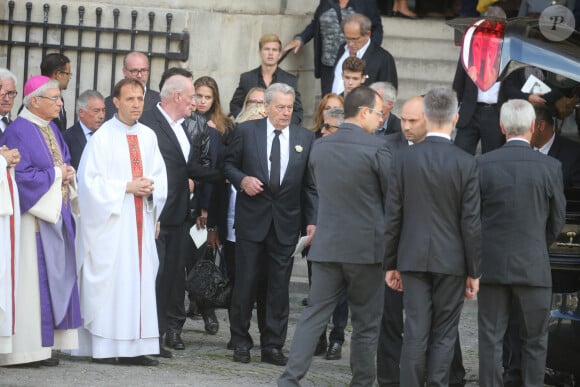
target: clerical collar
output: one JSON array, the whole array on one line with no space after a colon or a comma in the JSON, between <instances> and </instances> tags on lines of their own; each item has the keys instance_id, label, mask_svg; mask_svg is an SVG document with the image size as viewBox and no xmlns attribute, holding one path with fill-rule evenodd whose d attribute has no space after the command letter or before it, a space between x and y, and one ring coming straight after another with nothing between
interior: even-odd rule
<instances>
[{"instance_id":1,"label":"clerical collar","mask_svg":"<svg viewBox=\"0 0 580 387\"><path fill-rule=\"evenodd\" d=\"M434 132L428 132L426 135L426 137L439 137L444 138L448 140L452 140L451 139L450 135L444 133Z\"/></svg>"},{"instance_id":2,"label":"clerical collar","mask_svg":"<svg viewBox=\"0 0 580 387\"><path fill-rule=\"evenodd\" d=\"M21 117L27 120L40 127L45 127L49 126L50 122L39 117L33 113L25 107L23 107L21 113L20 111L19 117Z\"/></svg>"}]
</instances>

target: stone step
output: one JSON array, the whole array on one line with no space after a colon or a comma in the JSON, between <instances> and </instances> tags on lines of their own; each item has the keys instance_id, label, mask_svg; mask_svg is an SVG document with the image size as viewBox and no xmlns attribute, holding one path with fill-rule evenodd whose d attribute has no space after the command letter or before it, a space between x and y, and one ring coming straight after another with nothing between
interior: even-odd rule
<instances>
[{"instance_id":1,"label":"stone step","mask_svg":"<svg viewBox=\"0 0 580 387\"><path fill-rule=\"evenodd\" d=\"M382 19L384 34L384 41L391 37L413 37L419 39L448 39L453 40L454 30L450 26L446 25L444 20L440 19L429 19L409 20L401 18L397 18L383 17Z\"/></svg>"},{"instance_id":2,"label":"stone step","mask_svg":"<svg viewBox=\"0 0 580 387\"><path fill-rule=\"evenodd\" d=\"M399 79L407 79L443 82L452 81L456 68L456 60L441 60L419 59L415 58L411 59L407 58L395 58L397 69Z\"/></svg>"},{"instance_id":3,"label":"stone step","mask_svg":"<svg viewBox=\"0 0 580 387\"><path fill-rule=\"evenodd\" d=\"M459 56L460 51L459 47L455 46L452 40L448 39L427 39L411 37L399 37L395 36L384 39L382 46L396 58L420 58L432 60L450 60L455 62Z\"/></svg>"}]
</instances>

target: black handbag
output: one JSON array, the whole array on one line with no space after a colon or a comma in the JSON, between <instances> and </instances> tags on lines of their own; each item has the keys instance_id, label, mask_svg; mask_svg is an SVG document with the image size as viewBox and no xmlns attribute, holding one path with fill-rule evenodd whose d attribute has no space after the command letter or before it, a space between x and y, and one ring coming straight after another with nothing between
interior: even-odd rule
<instances>
[{"instance_id":1,"label":"black handbag","mask_svg":"<svg viewBox=\"0 0 580 387\"><path fill-rule=\"evenodd\" d=\"M224 266L223 260L221 254L221 250L217 249L207 248L204 259L199 259L194 265L187 278L186 287L189 293L192 294L197 304L201 308L229 308L231 299L232 285L223 271L216 264L216 258L220 257L220 267Z\"/></svg>"}]
</instances>

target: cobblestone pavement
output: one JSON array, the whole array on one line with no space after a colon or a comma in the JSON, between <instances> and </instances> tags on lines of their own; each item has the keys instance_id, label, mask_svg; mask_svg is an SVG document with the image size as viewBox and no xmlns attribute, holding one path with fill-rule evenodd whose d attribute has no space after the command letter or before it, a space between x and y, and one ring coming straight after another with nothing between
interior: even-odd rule
<instances>
[{"instance_id":1,"label":"cobblestone pavement","mask_svg":"<svg viewBox=\"0 0 580 387\"><path fill-rule=\"evenodd\" d=\"M218 310L217 314L220 324L220 332L213 337L205 333L202 319L187 320L182 335L186 347L185 351L173 351L174 359L160 359L161 364L157 367L114 366L95 364L84 358L76 358L60 353L55 354L61 359L61 364L57 367L26 368L22 367L12 367L0 368L0 386L194 386L272 386L282 371L282 367L261 363L259 347L252 350L252 362L248 365L232 362L232 351L225 349L230 334L225 310ZM350 380L349 356L351 327L348 325L342 359L338 361L328 361L320 357L315 358L309 372L301 384L305 386L346 386ZM460 328L465 368L467 372L467 386L477 386L477 328L476 301L469 301L465 304ZM300 302L306 295L305 278L295 274L293 278L290 303L291 309L287 343L284 350L288 351L296 323L302 309ZM255 343L260 342L254 318L252 325L252 334ZM294 273L304 271L299 266ZM304 261L297 261L296 265L301 266Z\"/></svg>"}]
</instances>

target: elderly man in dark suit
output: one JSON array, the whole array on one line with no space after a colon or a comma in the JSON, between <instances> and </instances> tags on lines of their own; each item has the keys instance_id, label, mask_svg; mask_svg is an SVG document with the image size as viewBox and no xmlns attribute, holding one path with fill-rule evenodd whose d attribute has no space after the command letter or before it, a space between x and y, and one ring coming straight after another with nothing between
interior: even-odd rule
<instances>
[{"instance_id":1,"label":"elderly man in dark suit","mask_svg":"<svg viewBox=\"0 0 580 387\"><path fill-rule=\"evenodd\" d=\"M481 290L478 301L479 352L480 386L502 385L502 343L511 308L516 307L520 323L520 336L522 340L522 383L526 386L543 385L548 335L548 323L551 299L551 280L548 247L556 238L564 224L566 202L563 191L562 171L559 161L533 151L530 144L535 127L535 116L533 107L528 101L515 99L507 102L501 107L500 124L508 142L503 147L479 158L482 216L482 241Z\"/></svg>"},{"instance_id":2,"label":"elderly man in dark suit","mask_svg":"<svg viewBox=\"0 0 580 387\"><path fill-rule=\"evenodd\" d=\"M395 155L388 188L387 203L387 249L383 266L387 269L386 282L391 288L402 291L404 286L403 302L406 316L400 366L400 385L405 386L422 386L426 381L428 385L445 386L449 384L449 373L458 331L458 325L464 297L473 298L478 292L480 251L479 188L476 165L474 158L453 145L450 139L451 131L457 119L457 98L451 89L437 88L428 92L424 98L424 112L427 123L427 134L425 140Z\"/></svg>"},{"instance_id":3,"label":"elderly man in dark suit","mask_svg":"<svg viewBox=\"0 0 580 387\"><path fill-rule=\"evenodd\" d=\"M147 85L150 73L150 65L148 57L144 54L140 52L133 51L126 54L123 60L123 66L122 70L124 77L138 80L145 87L144 104L144 112L152 110L160 100L159 92L149 89ZM106 111L106 121L113 117L117 110L113 102L113 97L111 95L105 99Z\"/></svg>"},{"instance_id":4,"label":"elderly man in dark suit","mask_svg":"<svg viewBox=\"0 0 580 387\"><path fill-rule=\"evenodd\" d=\"M350 91L345 100L345 121L336 133L318 140L313 148L310 158L310 167L319 197L317 230L308 258L312 263L312 283L308 303L297 325L287 366L278 382L278 386L298 386L310 366L319 335L332 313L341 293L346 289L352 316L353 332L351 342L351 363L352 375L351 386L372 386L375 380L374 362L382 310L383 290L382 283L383 273L381 265L385 249L384 202L390 162L390 149L382 138L372 135L381 121L383 99L372 89L362 86Z\"/></svg>"},{"instance_id":5,"label":"elderly man in dark suit","mask_svg":"<svg viewBox=\"0 0 580 387\"><path fill-rule=\"evenodd\" d=\"M392 111L397 95L397 90L393 85L388 82L376 82L370 85L371 88L379 93L383 100L383 116L380 124L375 133L375 134L384 136L390 134L401 133L401 120Z\"/></svg>"},{"instance_id":6,"label":"elderly man in dark suit","mask_svg":"<svg viewBox=\"0 0 580 387\"><path fill-rule=\"evenodd\" d=\"M331 93L334 67L337 57L337 48L344 43L344 38L341 33L342 23L347 16L355 12L367 16L371 21L371 39L377 46L381 45L383 38L383 29L380 14L375 0L320 0L311 21L300 34L296 35L293 40L284 47L283 51L293 50L296 55L301 47L313 39L314 53L314 76L321 79L321 96Z\"/></svg>"},{"instance_id":7,"label":"elderly man in dark suit","mask_svg":"<svg viewBox=\"0 0 580 387\"><path fill-rule=\"evenodd\" d=\"M313 132L291 123L295 92L291 87L282 83L273 83L265 92L265 105L268 117L264 119L249 121L239 125L225 160L224 172L229 181L241 192L237 195L235 217L236 243L236 276L230 313L231 344L235 348L233 358L235 362L249 363L253 341L248 332L257 291L266 293L260 296L266 299L264 328L261 332L261 361L285 366L287 359L282 350L286 338L289 309L289 284L293 261L292 255L300 233L302 214L307 225L306 232L310 239L313 235L316 227L316 192L307 170L307 166L310 150L314 140ZM267 278L267 286L257 286L263 278Z\"/></svg>"},{"instance_id":8,"label":"elderly man in dark suit","mask_svg":"<svg viewBox=\"0 0 580 387\"><path fill-rule=\"evenodd\" d=\"M297 87L297 77L281 69L278 65L281 55L281 42L279 38L276 34L265 34L260 38L259 45L259 53L261 61L261 65L257 68L241 74L239 84L230 102L230 114L235 117L243 110L243 106L246 96L250 90L255 87L261 87L265 89L271 84L278 83L284 83L290 86L294 89L295 95L292 117L292 124L299 125L302 121L303 109L299 93Z\"/></svg>"},{"instance_id":9,"label":"elderly man in dark suit","mask_svg":"<svg viewBox=\"0 0 580 387\"><path fill-rule=\"evenodd\" d=\"M105 108L104 97L98 91L92 90L87 90L79 95L76 104L76 108L79 119L74 125L66 130L63 134L64 139L69 149L71 157L71 165L77 170L79 165L80 159L83 151L88 140L103 123L105 116Z\"/></svg>"},{"instance_id":10,"label":"elderly man in dark suit","mask_svg":"<svg viewBox=\"0 0 580 387\"><path fill-rule=\"evenodd\" d=\"M536 120L535 121L535 129L531 141L531 145L542 153L550 156L560 161L562 169L564 188L580 186L580 144L574 141L555 133L553 125L554 120L547 107L535 107Z\"/></svg>"},{"instance_id":11,"label":"elderly man in dark suit","mask_svg":"<svg viewBox=\"0 0 580 387\"><path fill-rule=\"evenodd\" d=\"M192 78L185 75L174 75L167 78L161 92L161 102L151 110L144 112L139 121L153 130L157 136L157 142L167 170L168 186L167 199L162 212L159 217L160 231L156 243L160 264L156 282L156 291L160 340L166 334L166 344L175 349L185 349L180 336L182 323L169 322L168 308L173 305L172 297L179 293L174 290L181 282L181 291L178 295L182 300L185 293L185 280L183 264L184 245L189 228L187 223L189 197L193 189L193 178L208 181L218 181L222 177L220 172L214 169L202 167L197 159L192 158L192 147L182 121L191 116L195 91ZM171 353L161 346L160 356L171 357Z\"/></svg>"},{"instance_id":12,"label":"elderly man in dark suit","mask_svg":"<svg viewBox=\"0 0 580 387\"><path fill-rule=\"evenodd\" d=\"M337 56L337 61L334 68L334 76L332 86L332 92L338 94L342 93L344 89L341 75L342 71L342 63L350 56L355 56L366 61L366 78L364 85L370 85L375 82L380 81L390 82L396 88L398 88L398 80L395 62L393 57L390 53L371 41L371 23L370 19L363 15L355 13L346 18L344 22L343 29L346 43L340 47Z\"/></svg>"}]
</instances>

